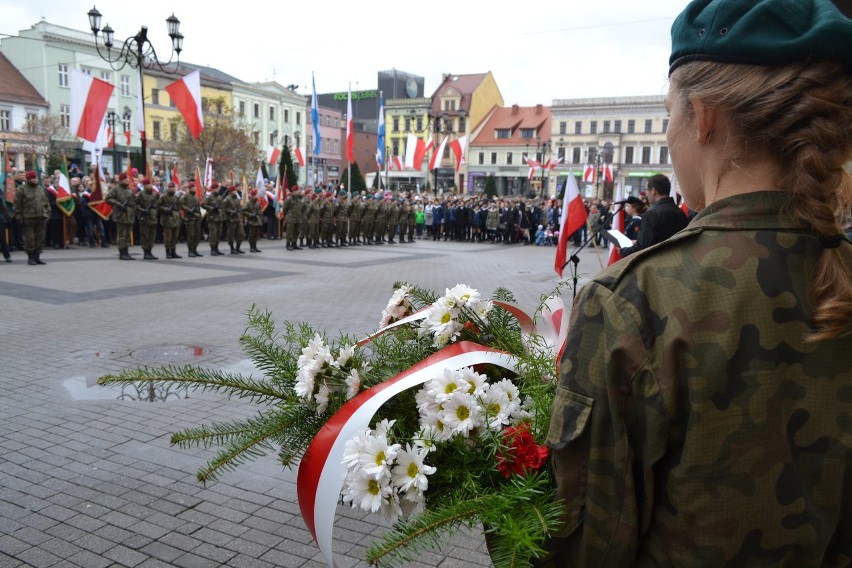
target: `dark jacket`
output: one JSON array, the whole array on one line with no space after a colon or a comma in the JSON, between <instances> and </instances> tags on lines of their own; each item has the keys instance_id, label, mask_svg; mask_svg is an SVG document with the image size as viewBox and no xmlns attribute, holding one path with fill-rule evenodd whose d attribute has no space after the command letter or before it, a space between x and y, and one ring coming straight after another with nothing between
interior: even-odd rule
<instances>
[{"instance_id":1,"label":"dark jacket","mask_svg":"<svg viewBox=\"0 0 852 568\"><path fill-rule=\"evenodd\" d=\"M649 247L664 241L686 227L689 221L685 214L679 209L671 197L664 197L652 205L643 215L638 237L635 245L621 249L622 258L635 252Z\"/></svg>"}]
</instances>

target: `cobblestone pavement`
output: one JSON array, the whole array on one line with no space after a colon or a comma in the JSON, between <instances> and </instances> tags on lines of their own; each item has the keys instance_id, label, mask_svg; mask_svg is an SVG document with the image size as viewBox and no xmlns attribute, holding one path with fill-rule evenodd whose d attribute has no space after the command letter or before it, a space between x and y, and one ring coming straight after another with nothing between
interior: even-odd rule
<instances>
[{"instance_id":1,"label":"cobblestone pavement","mask_svg":"<svg viewBox=\"0 0 852 568\"><path fill-rule=\"evenodd\" d=\"M204 487L194 477L209 452L171 448L169 434L194 424L253 415L251 404L202 393L163 402L139 402L147 395L89 386L103 373L180 358L206 367L253 372L236 341L245 328L247 310L253 303L271 310L275 319L309 321L321 328L367 334L377 324L395 281L403 280L441 291L458 283L470 284L489 296L499 285L513 290L520 304L531 309L559 282L553 270L554 247L421 241L417 243L286 252L282 241L259 241L264 253L213 257L202 242L203 259L165 260L161 244L154 249L161 261L142 261L138 246L131 249L136 262L119 262L117 249L76 248L42 253L47 266L27 266L24 253L13 253L13 263L0 266L0 566L56 567L157 566L320 567L323 561L302 521L296 501L295 472L284 471L271 456L233 472ZM344 566L365 566L364 552L384 525L349 508L339 507L335 529L336 549ZM458 534L439 551L418 556L417 566L490 566L480 529ZM599 272L606 256L599 250L581 252L580 273L586 277Z\"/></svg>"}]
</instances>

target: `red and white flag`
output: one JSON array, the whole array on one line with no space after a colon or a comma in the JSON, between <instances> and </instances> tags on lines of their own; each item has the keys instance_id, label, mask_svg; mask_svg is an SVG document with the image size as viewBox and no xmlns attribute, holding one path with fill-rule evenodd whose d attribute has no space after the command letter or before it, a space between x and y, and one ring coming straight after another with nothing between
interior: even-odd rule
<instances>
[{"instance_id":1,"label":"red and white flag","mask_svg":"<svg viewBox=\"0 0 852 568\"><path fill-rule=\"evenodd\" d=\"M176 190L180 190L181 184L176 164L172 166L171 175L171 182L175 184ZM199 188L201 187L201 183L196 183L196 187Z\"/></svg>"},{"instance_id":2,"label":"red and white flag","mask_svg":"<svg viewBox=\"0 0 852 568\"><path fill-rule=\"evenodd\" d=\"M539 162L537 160L526 157L526 161L530 168L527 179L531 181L537 168L541 167Z\"/></svg>"},{"instance_id":3,"label":"red and white flag","mask_svg":"<svg viewBox=\"0 0 852 568\"><path fill-rule=\"evenodd\" d=\"M96 142L100 134L107 108L114 86L106 82L76 70L72 68L70 80L70 90L69 129L72 134L90 142Z\"/></svg>"},{"instance_id":4,"label":"red and white flag","mask_svg":"<svg viewBox=\"0 0 852 568\"><path fill-rule=\"evenodd\" d=\"M612 221L612 229L623 233L625 228L625 213L623 209L623 205L619 205L616 203L624 201L625 197L622 183L620 180L616 187L615 198L616 204L611 205L617 210ZM608 266L616 262L622 258L619 248L614 243L609 243L609 253Z\"/></svg>"},{"instance_id":5,"label":"red and white flag","mask_svg":"<svg viewBox=\"0 0 852 568\"><path fill-rule=\"evenodd\" d=\"M261 212L265 210L268 205L268 202L265 189L265 180L262 173L262 169L259 165L256 179L255 188L257 194L259 207Z\"/></svg>"},{"instance_id":6,"label":"red and white flag","mask_svg":"<svg viewBox=\"0 0 852 568\"><path fill-rule=\"evenodd\" d=\"M137 130L140 136L140 140L146 139L146 128L144 118L144 109L143 90L141 68L140 73L137 79L137 110L136 114Z\"/></svg>"},{"instance_id":7,"label":"red and white flag","mask_svg":"<svg viewBox=\"0 0 852 568\"><path fill-rule=\"evenodd\" d=\"M560 231L555 260L555 271L561 278L567 257L567 239L587 222L588 215L578 189L573 173L569 172L564 193L560 223Z\"/></svg>"},{"instance_id":8,"label":"red and white flag","mask_svg":"<svg viewBox=\"0 0 852 568\"><path fill-rule=\"evenodd\" d=\"M404 164L406 168L417 169L420 169L415 167L415 160L418 149L418 141L420 146L426 146L421 139L412 133L408 133L407 139Z\"/></svg>"},{"instance_id":9,"label":"red and white flag","mask_svg":"<svg viewBox=\"0 0 852 568\"><path fill-rule=\"evenodd\" d=\"M584 183L595 183L595 166L592 164L590 164L585 167L583 179Z\"/></svg>"},{"instance_id":10,"label":"red and white flag","mask_svg":"<svg viewBox=\"0 0 852 568\"><path fill-rule=\"evenodd\" d=\"M183 117L194 139L198 139L199 136L204 127L201 99L200 82L200 72L197 70L166 86L165 89L167 91Z\"/></svg>"},{"instance_id":11,"label":"red and white flag","mask_svg":"<svg viewBox=\"0 0 852 568\"><path fill-rule=\"evenodd\" d=\"M346 153L347 159L350 164L355 162L354 149L354 119L352 109L351 86L350 84L347 101L346 130Z\"/></svg>"},{"instance_id":12,"label":"red and white flag","mask_svg":"<svg viewBox=\"0 0 852 568\"><path fill-rule=\"evenodd\" d=\"M604 163L602 166L603 171L602 172L603 181L611 183L613 180L613 168L611 164Z\"/></svg>"},{"instance_id":13,"label":"red and white flag","mask_svg":"<svg viewBox=\"0 0 852 568\"><path fill-rule=\"evenodd\" d=\"M268 148L266 156L266 160L268 164L272 165L276 164L280 156L281 151L276 146L270 145Z\"/></svg>"},{"instance_id":14,"label":"red and white flag","mask_svg":"<svg viewBox=\"0 0 852 568\"><path fill-rule=\"evenodd\" d=\"M205 175L203 183L205 188L209 189L212 187L213 179L213 161L209 156L206 160ZM198 179L196 183L201 183Z\"/></svg>"},{"instance_id":15,"label":"red and white flag","mask_svg":"<svg viewBox=\"0 0 852 568\"><path fill-rule=\"evenodd\" d=\"M429 164L429 171L439 167L441 162L448 137L445 137L443 141L439 145L432 155Z\"/></svg>"},{"instance_id":16,"label":"red and white flag","mask_svg":"<svg viewBox=\"0 0 852 568\"><path fill-rule=\"evenodd\" d=\"M402 171L403 170L403 166L401 158L398 156L393 156L393 157L390 164L390 170Z\"/></svg>"},{"instance_id":17,"label":"red and white flag","mask_svg":"<svg viewBox=\"0 0 852 568\"><path fill-rule=\"evenodd\" d=\"M131 143L131 131L129 130L125 130L124 132L125 140L125 145L130 147Z\"/></svg>"},{"instance_id":18,"label":"red and white flag","mask_svg":"<svg viewBox=\"0 0 852 568\"><path fill-rule=\"evenodd\" d=\"M457 138L450 143L450 147L454 154L456 162L455 171L458 172L462 161L467 143L467 136L465 135Z\"/></svg>"},{"instance_id":19,"label":"red and white flag","mask_svg":"<svg viewBox=\"0 0 852 568\"><path fill-rule=\"evenodd\" d=\"M422 167L423 161L428 151L434 148L434 142L430 139L428 143L418 138L413 167L419 171Z\"/></svg>"},{"instance_id":20,"label":"red and white flag","mask_svg":"<svg viewBox=\"0 0 852 568\"><path fill-rule=\"evenodd\" d=\"M549 170L554 170L557 166L562 160L564 158L560 157L558 158L549 160L543 167Z\"/></svg>"},{"instance_id":21,"label":"red and white flag","mask_svg":"<svg viewBox=\"0 0 852 568\"><path fill-rule=\"evenodd\" d=\"M305 166L305 159L304 157L305 153L305 149L301 147L296 147L294 153L297 159L298 165L302 167Z\"/></svg>"}]
</instances>

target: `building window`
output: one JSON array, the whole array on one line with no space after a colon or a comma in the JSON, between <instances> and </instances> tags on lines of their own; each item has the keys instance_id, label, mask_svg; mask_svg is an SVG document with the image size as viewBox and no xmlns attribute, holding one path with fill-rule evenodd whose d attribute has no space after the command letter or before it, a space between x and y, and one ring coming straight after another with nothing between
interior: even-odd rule
<instances>
[{"instance_id":1,"label":"building window","mask_svg":"<svg viewBox=\"0 0 852 568\"><path fill-rule=\"evenodd\" d=\"M70 105L61 104L59 113L62 127L69 128L70 126Z\"/></svg>"},{"instance_id":2,"label":"building window","mask_svg":"<svg viewBox=\"0 0 852 568\"><path fill-rule=\"evenodd\" d=\"M646 119L645 122L645 128L644 132L647 133L652 133L652 120L650 119Z\"/></svg>"},{"instance_id":3,"label":"building window","mask_svg":"<svg viewBox=\"0 0 852 568\"><path fill-rule=\"evenodd\" d=\"M222 115L223 113L223 107L224 103L220 98L216 103L216 108L217 114Z\"/></svg>"},{"instance_id":4,"label":"building window","mask_svg":"<svg viewBox=\"0 0 852 568\"><path fill-rule=\"evenodd\" d=\"M480 165L484 165L485 161L485 153L483 152L479 152L478 155L478 164Z\"/></svg>"},{"instance_id":5,"label":"building window","mask_svg":"<svg viewBox=\"0 0 852 568\"><path fill-rule=\"evenodd\" d=\"M592 164L596 162L597 158L598 152L597 148L589 148L588 151L588 163Z\"/></svg>"},{"instance_id":6,"label":"building window","mask_svg":"<svg viewBox=\"0 0 852 568\"><path fill-rule=\"evenodd\" d=\"M152 122L153 128L153 139L156 140L160 140L161 138L161 122L157 120L156 120Z\"/></svg>"},{"instance_id":7,"label":"building window","mask_svg":"<svg viewBox=\"0 0 852 568\"><path fill-rule=\"evenodd\" d=\"M274 133L270 133L269 138L269 144L270 146L274 146L275 144L275 135Z\"/></svg>"},{"instance_id":8,"label":"building window","mask_svg":"<svg viewBox=\"0 0 852 568\"><path fill-rule=\"evenodd\" d=\"M563 121L562 120L559 124L559 135L563 135L567 134L567 122Z\"/></svg>"},{"instance_id":9,"label":"building window","mask_svg":"<svg viewBox=\"0 0 852 568\"><path fill-rule=\"evenodd\" d=\"M289 109L284 109L284 121L285 123L289 123Z\"/></svg>"},{"instance_id":10,"label":"building window","mask_svg":"<svg viewBox=\"0 0 852 568\"><path fill-rule=\"evenodd\" d=\"M491 165L496 165L497 163L497 152L492 152L491 155L491 162L490 160Z\"/></svg>"},{"instance_id":11,"label":"building window","mask_svg":"<svg viewBox=\"0 0 852 568\"><path fill-rule=\"evenodd\" d=\"M405 117L404 122L404 127L406 132L411 131L411 121L410 117Z\"/></svg>"},{"instance_id":12,"label":"building window","mask_svg":"<svg viewBox=\"0 0 852 568\"><path fill-rule=\"evenodd\" d=\"M628 164L633 164L634 162L634 148L631 146L629 146L625 148L625 163Z\"/></svg>"},{"instance_id":13,"label":"building window","mask_svg":"<svg viewBox=\"0 0 852 568\"><path fill-rule=\"evenodd\" d=\"M650 164L651 162L651 147L649 146L643 146L642 149L642 164Z\"/></svg>"},{"instance_id":14,"label":"building window","mask_svg":"<svg viewBox=\"0 0 852 568\"><path fill-rule=\"evenodd\" d=\"M459 132L463 134L466 130L466 122L464 118L460 117L459 120Z\"/></svg>"},{"instance_id":15,"label":"building window","mask_svg":"<svg viewBox=\"0 0 852 568\"><path fill-rule=\"evenodd\" d=\"M582 134L582 121L576 121L575 124L574 133L577 134Z\"/></svg>"},{"instance_id":16,"label":"building window","mask_svg":"<svg viewBox=\"0 0 852 568\"><path fill-rule=\"evenodd\" d=\"M635 133L635 120L628 120L627 131L628 134L632 134Z\"/></svg>"},{"instance_id":17,"label":"building window","mask_svg":"<svg viewBox=\"0 0 852 568\"><path fill-rule=\"evenodd\" d=\"M296 119L295 123L296 125L300 125L301 123L301 112L297 112L296 115Z\"/></svg>"},{"instance_id":18,"label":"building window","mask_svg":"<svg viewBox=\"0 0 852 568\"><path fill-rule=\"evenodd\" d=\"M506 164L509 165L513 165L513 152L507 152L506 157Z\"/></svg>"},{"instance_id":19,"label":"building window","mask_svg":"<svg viewBox=\"0 0 852 568\"><path fill-rule=\"evenodd\" d=\"M422 132L423 130L423 120L422 116L418 116L416 120L416 127L418 132Z\"/></svg>"},{"instance_id":20,"label":"building window","mask_svg":"<svg viewBox=\"0 0 852 568\"><path fill-rule=\"evenodd\" d=\"M510 129L496 129L495 132L495 137L498 139L508 139L510 136Z\"/></svg>"},{"instance_id":21,"label":"building window","mask_svg":"<svg viewBox=\"0 0 852 568\"><path fill-rule=\"evenodd\" d=\"M240 117L244 117L245 115L245 101L239 101L238 106L238 113Z\"/></svg>"},{"instance_id":22,"label":"building window","mask_svg":"<svg viewBox=\"0 0 852 568\"><path fill-rule=\"evenodd\" d=\"M253 117L255 118L259 118L260 116L260 106L258 103L254 103L253 108Z\"/></svg>"},{"instance_id":23,"label":"building window","mask_svg":"<svg viewBox=\"0 0 852 568\"><path fill-rule=\"evenodd\" d=\"M100 74L100 78L105 81L107 82L111 82L111 74L110 72L105 70L101 70Z\"/></svg>"},{"instance_id":24,"label":"building window","mask_svg":"<svg viewBox=\"0 0 852 568\"><path fill-rule=\"evenodd\" d=\"M662 128L662 132L665 133L667 132L668 124L669 123L669 119L665 118L667 119L663 119Z\"/></svg>"},{"instance_id":25,"label":"building window","mask_svg":"<svg viewBox=\"0 0 852 568\"><path fill-rule=\"evenodd\" d=\"M617 133L621 133L622 121L620 120L615 120L614 123L614 132Z\"/></svg>"},{"instance_id":26,"label":"building window","mask_svg":"<svg viewBox=\"0 0 852 568\"><path fill-rule=\"evenodd\" d=\"M605 120L604 122L603 120L603 133L610 133L610 129L611 123L609 120Z\"/></svg>"},{"instance_id":27,"label":"building window","mask_svg":"<svg viewBox=\"0 0 852 568\"><path fill-rule=\"evenodd\" d=\"M128 116L123 116L122 121L123 132L128 133L131 131L131 124L130 117Z\"/></svg>"},{"instance_id":28,"label":"building window","mask_svg":"<svg viewBox=\"0 0 852 568\"><path fill-rule=\"evenodd\" d=\"M275 108L271 106L269 108L269 120L274 121L275 119Z\"/></svg>"},{"instance_id":29,"label":"building window","mask_svg":"<svg viewBox=\"0 0 852 568\"><path fill-rule=\"evenodd\" d=\"M178 129L177 124L173 122L169 124L170 137L170 141L173 142L177 142L178 138Z\"/></svg>"},{"instance_id":30,"label":"building window","mask_svg":"<svg viewBox=\"0 0 852 568\"><path fill-rule=\"evenodd\" d=\"M11 111L4 109L0 111L0 131L11 131Z\"/></svg>"},{"instance_id":31,"label":"building window","mask_svg":"<svg viewBox=\"0 0 852 568\"><path fill-rule=\"evenodd\" d=\"M576 147L572 149L572 163L580 163L581 161L581 151L582 151L580 147Z\"/></svg>"},{"instance_id":32,"label":"building window","mask_svg":"<svg viewBox=\"0 0 852 568\"><path fill-rule=\"evenodd\" d=\"M37 125L37 115L34 113L26 113L26 126L27 132L31 133L35 133Z\"/></svg>"},{"instance_id":33,"label":"building window","mask_svg":"<svg viewBox=\"0 0 852 568\"><path fill-rule=\"evenodd\" d=\"M335 140L334 143L334 153L337 154L339 153L339 140Z\"/></svg>"},{"instance_id":34,"label":"building window","mask_svg":"<svg viewBox=\"0 0 852 568\"><path fill-rule=\"evenodd\" d=\"M597 121L591 121L590 124L590 134L596 134L597 132Z\"/></svg>"},{"instance_id":35,"label":"building window","mask_svg":"<svg viewBox=\"0 0 852 568\"><path fill-rule=\"evenodd\" d=\"M67 64L58 64L58 82L60 87L69 87L69 72Z\"/></svg>"},{"instance_id":36,"label":"building window","mask_svg":"<svg viewBox=\"0 0 852 568\"><path fill-rule=\"evenodd\" d=\"M130 97L130 75L121 75L120 86L121 96Z\"/></svg>"},{"instance_id":37,"label":"building window","mask_svg":"<svg viewBox=\"0 0 852 568\"><path fill-rule=\"evenodd\" d=\"M533 128L521 128L520 131L520 137L524 139L530 139L535 138L536 134L535 133L535 129Z\"/></svg>"},{"instance_id":38,"label":"building window","mask_svg":"<svg viewBox=\"0 0 852 568\"><path fill-rule=\"evenodd\" d=\"M397 156L399 153L399 143L397 139L393 139L392 142L392 156Z\"/></svg>"},{"instance_id":39,"label":"building window","mask_svg":"<svg viewBox=\"0 0 852 568\"><path fill-rule=\"evenodd\" d=\"M159 89L153 88L151 90L151 103L155 105L159 105L160 104L159 99Z\"/></svg>"},{"instance_id":40,"label":"building window","mask_svg":"<svg viewBox=\"0 0 852 568\"><path fill-rule=\"evenodd\" d=\"M660 149L660 164L667 164L669 160L667 159L669 158L668 154L668 147L663 145Z\"/></svg>"},{"instance_id":41,"label":"building window","mask_svg":"<svg viewBox=\"0 0 852 568\"><path fill-rule=\"evenodd\" d=\"M394 116L392 122L392 131L394 132L398 132L399 130L399 118L398 116Z\"/></svg>"}]
</instances>

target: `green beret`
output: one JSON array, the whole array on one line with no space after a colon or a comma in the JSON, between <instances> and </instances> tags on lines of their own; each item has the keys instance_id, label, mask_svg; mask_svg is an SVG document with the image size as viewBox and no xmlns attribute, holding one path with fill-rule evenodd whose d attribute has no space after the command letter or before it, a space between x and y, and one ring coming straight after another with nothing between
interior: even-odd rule
<instances>
[{"instance_id":1,"label":"green beret","mask_svg":"<svg viewBox=\"0 0 852 568\"><path fill-rule=\"evenodd\" d=\"M810 60L831 60L852 63L852 20L843 15L830 0L693 0L676 19L671 29L672 47L669 75L680 65L692 61L710 61L770 66Z\"/></svg>"}]
</instances>

